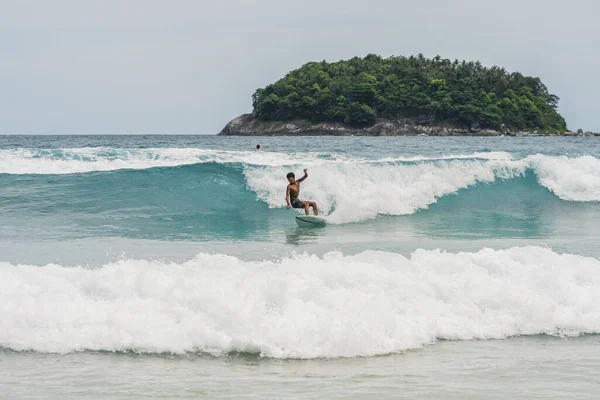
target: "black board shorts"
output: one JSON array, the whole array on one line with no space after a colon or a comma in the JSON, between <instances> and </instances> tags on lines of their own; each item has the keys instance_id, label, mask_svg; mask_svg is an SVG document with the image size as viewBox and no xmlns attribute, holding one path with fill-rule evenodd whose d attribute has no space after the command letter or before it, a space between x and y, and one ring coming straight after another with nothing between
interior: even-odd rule
<instances>
[{"instance_id":1,"label":"black board shorts","mask_svg":"<svg viewBox=\"0 0 600 400\"><path fill-rule=\"evenodd\" d=\"M295 200L292 200L291 204L293 208L304 208L304 202L298 199L293 199Z\"/></svg>"}]
</instances>

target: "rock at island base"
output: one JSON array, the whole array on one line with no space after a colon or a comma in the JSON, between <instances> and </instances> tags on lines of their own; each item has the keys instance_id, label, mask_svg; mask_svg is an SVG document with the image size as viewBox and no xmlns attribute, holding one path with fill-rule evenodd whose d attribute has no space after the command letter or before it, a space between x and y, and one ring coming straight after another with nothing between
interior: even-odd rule
<instances>
[{"instance_id":1,"label":"rock at island base","mask_svg":"<svg viewBox=\"0 0 600 400\"><path fill-rule=\"evenodd\" d=\"M473 129L426 124L420 124L414 119L404 119L381 121L371 126L362 128L354 127L339 123L323 122L314 124L307 121L297 121L265 122L255 119L252 114L244 114L229 122L219 134L225 136L323 136L327 135L336 136L415 136L419 135L436 136L500 136L504 135L515 136L523 136L532 135L531 133L523 132L498 131L489 129Z\"/></svg>"}]
</instances>

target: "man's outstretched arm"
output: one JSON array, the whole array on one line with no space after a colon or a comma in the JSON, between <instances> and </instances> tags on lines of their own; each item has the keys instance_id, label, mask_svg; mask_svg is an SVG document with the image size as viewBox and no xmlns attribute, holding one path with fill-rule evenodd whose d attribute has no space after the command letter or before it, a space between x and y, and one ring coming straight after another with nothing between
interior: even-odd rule
<instances>
[{"instance_id":1,"label":"man's outstretched arm","mask_svg":"<svg viewBox=\"0 0 600 400\"><path fill-rule=\"evenodd\" d=\"M286 209L290 209L291 205L290 204L290 186L288 185L286 189Z\"/></svg>"},{"instance_id":2,"label":"man's outstretched arm","mask_svg":"<svg viewBox=\"0 0 600 400\"><path fill-rule=\"evenodd\" d=\"M304 176L296 181L299 183L300 183L304 181L308 176L307 171L307 169L304 169Z\"/></svg>"}]
</instances>

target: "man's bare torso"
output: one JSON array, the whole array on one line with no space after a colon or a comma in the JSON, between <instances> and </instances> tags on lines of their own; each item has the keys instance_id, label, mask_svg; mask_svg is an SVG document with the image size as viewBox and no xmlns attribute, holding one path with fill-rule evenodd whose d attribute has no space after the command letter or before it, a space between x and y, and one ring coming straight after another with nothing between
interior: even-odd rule
<instances>
[{"instance_id":1,"label":"man's bare torso","mask_svg":"<svg viewBox=\"0 0 600 400\"><path fill-rule=\"evenodd\" d=\"M290 184L288 185L290 196L291 200L299 198L300 189L299 187L299 183L294 183L296 184Z\"/></svg>"}]
</instances>

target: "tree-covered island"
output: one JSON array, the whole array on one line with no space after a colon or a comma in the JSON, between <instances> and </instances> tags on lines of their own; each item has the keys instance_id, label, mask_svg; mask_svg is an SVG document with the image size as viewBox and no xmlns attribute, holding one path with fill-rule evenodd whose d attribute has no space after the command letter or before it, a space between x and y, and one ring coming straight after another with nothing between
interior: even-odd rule
<instances>
[{"instance_id":1,"label":"tree-covered island","mask_svg":"<svg viewBox=\"0 0 600 400\"><path fill-rule=\"evenodd\" d=\"M557 111L558 97L550 93L539 78L525 76L517 72L511 73L500 67L485 67L479 62L453 61L439 57L428 59L422 55L407 57L397 56L386 58L371 54L363 58L358 57L331 63L325 61L307 63L276 82L256 91L253 96L253 113L241 116L229 123L221 133L225 135L330 134L400 135L421 133L447 135L458 134L509 134L517 132L560 133L567 131L565 120Z\"/></svg>"}]
</instances>

